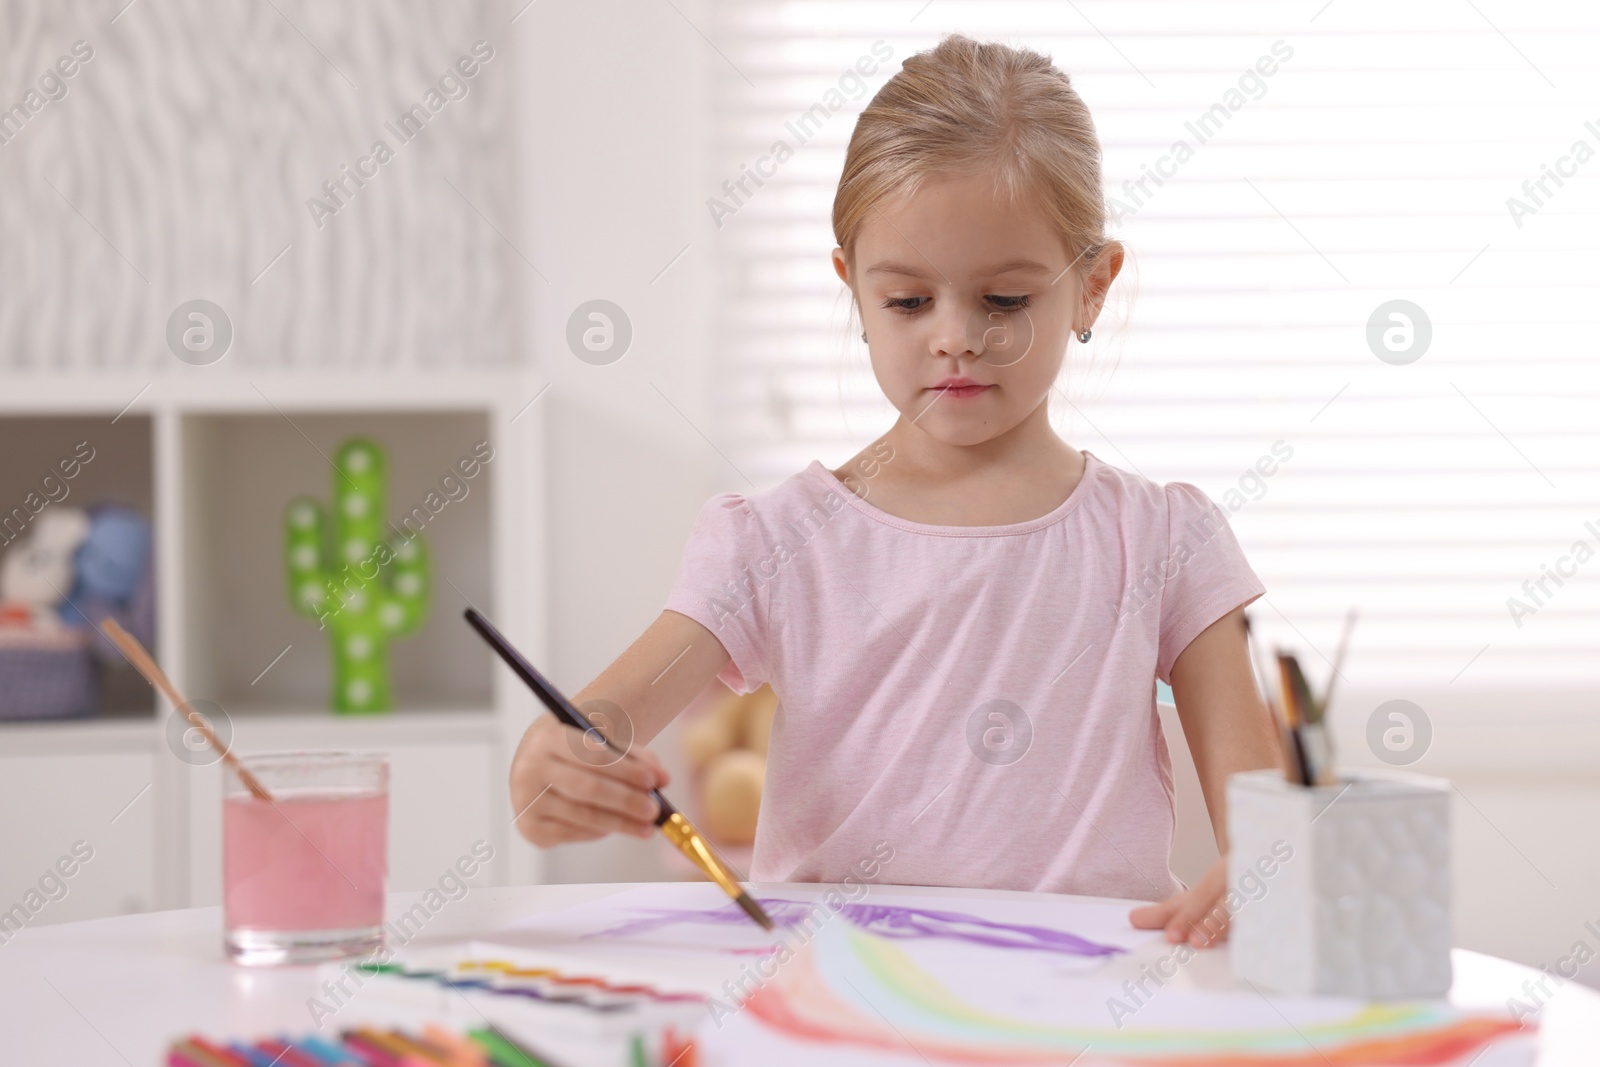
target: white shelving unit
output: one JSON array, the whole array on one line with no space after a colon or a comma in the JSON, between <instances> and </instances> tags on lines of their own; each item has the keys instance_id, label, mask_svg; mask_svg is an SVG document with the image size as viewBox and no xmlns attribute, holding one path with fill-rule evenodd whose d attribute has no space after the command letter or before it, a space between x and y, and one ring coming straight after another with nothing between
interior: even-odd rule
<instances>
[{"instance_id":1,"label":"white shelving unit","mask_svg":"<svg viewBox=\"0 0 1600 1067\"><path fill-rule=\"evenodd\" d=\"M525 372L323 374L299 371L227 376L215 368L178 367L163 378L108 373L89 382L13 379L0 394L0 492L44 475L66 438L95 442L97 454L64 504L88 504L113 493L147 512L156 530L157 657L190 700L210 700L227 711L236 752L331 748L386 751L391 755L391 888L429 886L480 837L494 846L497 858L480 878L489 885L538 881L539 855L514 837L505 782L512 748L535 707L459 619L470 600L536 658L545 654L543 604L542 445L537 410L526 407L542 384ZM90 842L96 857L34 921L51 922L129 911L213 904L220 900L220 768L184 763L168 743L170 708L136 678L115 688L115 703L91 720L0 724L0 911L19 900L77 839ZM490 441L494 458L422 530L432 557L432 608L421 630L391 647L396 710L380 715L342 716L327 709L329 660L324 633L290 609L283 572L282 512L294 495L329 499L333 447L358 432L378 439L389 453L388 518L418 503L478 440Z\"/></svg>"}]
</instances>

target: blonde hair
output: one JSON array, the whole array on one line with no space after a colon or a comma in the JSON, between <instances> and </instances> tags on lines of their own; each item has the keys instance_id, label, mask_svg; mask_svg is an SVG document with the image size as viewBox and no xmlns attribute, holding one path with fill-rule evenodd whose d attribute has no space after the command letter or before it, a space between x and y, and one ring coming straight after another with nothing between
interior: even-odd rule
<instances>
[{"instance_id":1,"label":"blonde hair","mask_svg":"<svg viewBox=\"0 0 1600 1067\"><path fill-rule=\"evenodd\" d=\"M854 264L854 245L865 219L883 199L913 194L925 178L940 175L962 176L993 171L997 190L1011 202L1034 196L1065 243L1080 278L1090 269L1107 245L1107 211L1102 190L1101 149L1092 118L1067 76L1038 51L947 34L935 48L912 55L875 95L859 117L850 140L832 211L833 234L848 263Z\"/></svg>"}]
</instances>

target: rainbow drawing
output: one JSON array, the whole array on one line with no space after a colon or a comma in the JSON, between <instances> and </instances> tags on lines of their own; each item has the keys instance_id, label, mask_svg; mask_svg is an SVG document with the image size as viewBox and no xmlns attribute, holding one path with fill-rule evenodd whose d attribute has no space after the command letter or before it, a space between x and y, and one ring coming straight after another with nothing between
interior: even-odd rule
<instances>
[{"instance_id":1,"label":"rainbow drawing","mask_svg":"<svg viewBox=\"0 0 1600 1067\"><path fill-rule=\"evenodd\" d=\"M1099 943L1072 933L1042 926L995 921L962 912L892 904L846 902L836 909L854 928L888 939L923 939L956 941L977 946L1091 958L1111 956L1127 951L1121 947ZM587 936L610 939L633 936L683 924L746 928L749 919L734 905L711 908L642 909L640 917L606 927ZM829 916L829 908L820 902L760 897L758 902L780 930L796 930L809 934L807 924L818 926ZM771 954L771 945L755 949L731 949L727 951Z\"/></svg>"},{"instance_id":2,"label":"rainbow drawing","mask_svg":"<svg viewBox=\"0 0 1600 1067\"><path fill-rule=\"evenodd\" d=\"M1345 1067L1377 1063L1407 1067L1437 1067L1468 1062L1490 1044L1525 1030L1506 1016L1463 1013L1442 1002L1368 1003L1341 1018L1296 1026L1276 1011L1263 1014L1268 1024L1253 1028L1065 1025L1008 1016L971 1003L955 993L891 940L843 927L837 935L819 937L750 996L743 1007L766 1028L799 1041L843 1049L919 1055L930 1062L990 1065L1059 1064L1072 1060L1082 1065L1107 1062L1138 1067Z\"/></svg>"}]
</instances>

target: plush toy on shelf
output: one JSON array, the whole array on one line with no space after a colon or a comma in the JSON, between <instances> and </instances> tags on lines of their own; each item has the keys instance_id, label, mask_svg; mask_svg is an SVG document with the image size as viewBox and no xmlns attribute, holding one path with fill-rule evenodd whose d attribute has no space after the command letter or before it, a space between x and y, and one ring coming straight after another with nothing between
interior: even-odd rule
<instances>
[{"instance_id":1,"label":"plush toy on shelf","mask_svg":"<svg viewBox=\"0 0 1600 1067\"><path fill-rule=\"evenodd\" d=\"M717 843L737 848L753 844L763 787L768 746L778 699L767 685L748 695L735 695L717 683L712 683L720 693L696 715L684 734L683 746L695 778L700 810L700 824Z\"/></svg>"},{"instance_id":2,"label":"plush toy on shelf","mask_svg":"<svg viewBox=\"0 0 1600 1067\"><path fill-rule=\"evenodd\" d=\"M151 526L148 519L128 505L106 502L87 508L56 506L40 513L23 539L11 546L0 563L0 719L42 719L92 715L99 708L105 671L127 669L126 660L97 628L112 617L148 647L154 645L155 616Z\"/></svg>"},{"instance_id":3,"label":"plush toy on shelf","mask_svg":"<svg viewBox=\"0 0 1600 1067\"><path fill-rule=\"evenodd\" d=\"M56 609L65 601L74 583L74 555L89 534L90 520L87 513L77 507L53 507L41 513L23 539L12 545L0 563L0 616L5 624L43 631L59 630L64 625Z\"/></svg>"},{"instance_id":4,"label":"plush toy on shelf","mask_svg":"<svg viewBox=\"0 0 1600 1067\"><path fill-rule=\"evenodd\" d=\"M345 440L336 451L332 478L333 520L330 534L321 504L307 496L291 501L285 512L285 544L289 600L298 613L319 621L328 632L333 666L332 707L345 713L387 712L392 707L388 662L389 642L418 630L429 609L430 570L425 542L416 532L384 528L386 460L382 447L370 439L356 437Z\"/></svg>"},{"instance_id":5,"label":"plush toy on shelf","mask_svg":"<svg viewBox=\"0 0 1600 1067\"><path fill-rule=\"evenodd\" d=\"M93 648L102 666L121 670L128 666L124 656L99 628L108 619L113 619L147 647L154 647L155 612L152 556L153 536L149 520L137 510L118 503L102 503L89 508L89 530L74 554L74 580L68 602L59 608L65 622L95 635Z\"/></svg>"},{"instance_id":6,"label":"plush toy on shelf","mask_svg":"<svg viewBox=\"0 0 1600 1067\"><path fill-rule=\"evenodd\" d=\"M73 583L73 555L88 533L89 517L76 507L56 507L39 514L24 537L11 545L0 562L0 720L64 718L89 715L96 709L98 690L86 635L64 625L58 611Z\"/></svg>"}]
</instances>

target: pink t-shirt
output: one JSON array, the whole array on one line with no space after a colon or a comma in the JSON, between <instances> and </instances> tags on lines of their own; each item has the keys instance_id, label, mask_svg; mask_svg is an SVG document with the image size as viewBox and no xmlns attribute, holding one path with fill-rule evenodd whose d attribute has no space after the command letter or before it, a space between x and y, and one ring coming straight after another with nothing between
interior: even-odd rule
<instances>
[{"instance_id":1,"label":"pink t-shirt","mask_svg":"<svg viewBox=\"0 0 1600 1067\"><path fill-rule=\"evenodd\" d=\"M768 682L779 697L750 876L757 881L840 881L886 842L895 850L882 879L896 883L1028 890L1154 900L1182 889L1168 865L1173 826L1172 773L1156 709L1155 678L1168 682L1175 658L1211 622L1264 593L1219 508L1191 484L1155 484L1085 453L1084 478L1062 505L1031 522L985 527L936 526L896 518L855 495L818 461L766 493L714 495L699 514L666 608L694 618L716 635L732 658L718 677L741 694Z\"/></svg>"}]
</instances>

